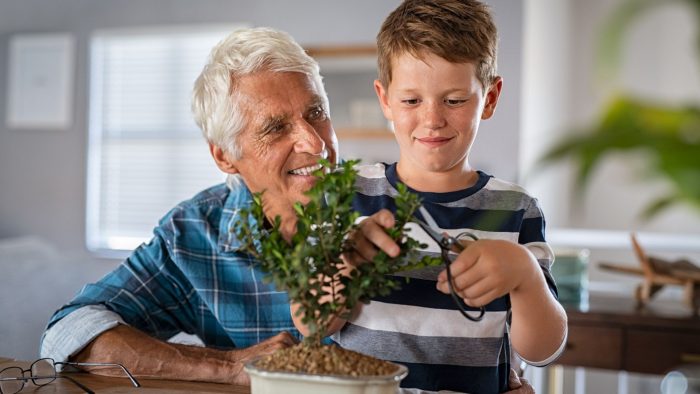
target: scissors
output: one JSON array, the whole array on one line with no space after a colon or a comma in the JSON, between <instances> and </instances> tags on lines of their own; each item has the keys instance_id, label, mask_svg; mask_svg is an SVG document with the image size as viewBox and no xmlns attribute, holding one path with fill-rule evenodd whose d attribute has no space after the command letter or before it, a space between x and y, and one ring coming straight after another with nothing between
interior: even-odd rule
<instances>
[{"instance_id":1,"label":"scissors","mask_svg":"<svg viewBox=\"0 0 700 394\"><path fill-rule=\"evenodd\" d=\"M449 252L461 253L466 247L456 238L439 232L432 226L414 216L411 220L419 225L431 238L437 242L441 249L441 255L446 268L448 283L450 294L458 309L463 316L471 321L478 322L482 320L485 314L485 309L483 306L479 308L479 315L475 317L469 315L463 306L462 300L456 293L453 286L453 281L450 267L451 261L449 258ZM419 211L427 221L432 219L423 206L420 206ZM465 232L461 234L470 238L474 241L478 239L476 236L468 232Z\"/></svg>"}]
</instances>

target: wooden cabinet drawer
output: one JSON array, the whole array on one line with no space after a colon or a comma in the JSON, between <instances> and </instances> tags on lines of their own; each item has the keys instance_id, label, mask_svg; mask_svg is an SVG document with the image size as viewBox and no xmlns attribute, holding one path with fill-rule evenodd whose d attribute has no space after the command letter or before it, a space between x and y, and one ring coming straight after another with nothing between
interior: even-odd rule
<instances>
[{"instance_id":1,"label":"wooden cabinet drawer","mask_svg":"<svg viewBox=\"0 0 700 394\"><path fill-rule=\"evenodd\" d=\"M656 331L650 330L632 329L627 332L627 344L624 359L624 369L642 373L663 374L682 365L693 364L700 364L700 332Z\"/></svg>"},{"instance_id":2,"label":"wooden cabinet drawer","mask_svg":"<svg viewBox=\"0 0 700 394\"><path fill-rule=\"evenodd\" d=\"M617 369L621 369L622 365L623 333L621 329L617 328L605 328L570 324L569 329L566 347L562 355L556 362L558 364L600 368Z\"/></svg>"}]
</instances>

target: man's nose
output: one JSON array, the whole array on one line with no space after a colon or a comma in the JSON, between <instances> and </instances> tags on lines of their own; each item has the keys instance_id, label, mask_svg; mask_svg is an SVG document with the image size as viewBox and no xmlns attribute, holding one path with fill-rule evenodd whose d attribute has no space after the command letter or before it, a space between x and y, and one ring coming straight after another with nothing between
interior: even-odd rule
<instances>
[{"instance_id":1,"label":"man's nose","mask_svg":"<svg viewBox=\"0 0 700 394\"><path fill-rule=\"evenodd\" d=\"M299 153L308 153L314 155L322 154L325 150L325 142L314 127L309 123L303 120L297 127L295 134L295 151Z\"/></svg>"},{"instance_id":2,"label":"man's nose","mask_svg":"<svg viewBox=\"0 0 700 394\"><path fill-rule=\"evenodd\" d=\"M426 128L431 129L438 129L445 126L445 118L443 112L442 103L437 101L425 101L423 107L423 123Z\"/></svg>"}]
</instances>

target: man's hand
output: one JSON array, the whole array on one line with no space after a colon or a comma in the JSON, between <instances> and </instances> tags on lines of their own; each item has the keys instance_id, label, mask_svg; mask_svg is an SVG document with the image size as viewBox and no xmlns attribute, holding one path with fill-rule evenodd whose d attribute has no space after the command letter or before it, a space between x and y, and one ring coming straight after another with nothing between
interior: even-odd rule
<instances>
[{"instance_id":1,"label":"man's hand","mask_svg":"<svg viewBox=\"0 0 700 394\"><path fill-rule=\"evenodd\" d=\"M508 386L510 390L505 393L518 394L535 394L534 388L530 384L527 380L518 376L515 371L511 368L509 376L509 384Z\"/></svg>"},{"instance_id":2,"label":"man's hand","mask_svg":"<svg viewBox=\"0 0 700 394\"><path fill-rule=\"evenodd\" d=\"M104 332L97 337L79 353L73 357L72 361L83 362L114 363L123 364L135 377L242 384L248 385L251 381L243 369L244 364L254 358L272 353L277 350L291 346L296 343L296 339L288 332L283 332L250 347L225 351L211 348L176 344L159 340L129 326L121 325ZM85 367L91 372L99 375L124 377L123 372L117 368Z\"/></svg>"},{"instance_id":3,"label":"man's hand","mask_svg":"<svg viewBox=\"0 0 700 394\"><path fill-rule=\"evenodd\" d=\"M298 342L290 333L285 331L280 333L257 344L244 349L228 351L234 366L234 370L231 376L232 380L230 383L246 385L250 385L250 378L243 368L246 363L256 358L271 354L278 350L292 346Z\"/></svg>"},{"instance_id":4,"label":"man's hand","mask_svg":"<svg viewBox=\"0 0 700 394\"><path fill-rule=\"evenodd\" d=\"M236 352L239 356L238 361L246 361L264 355L271 354L280 349L291 347L299 342L289 332L284 331L257 344L240 350L232 350L232 352Z\"/></svg>"},{"instance_id":5,"label":"man's hand","mask_svg":"<svg viewBox=\"0 0 700 394\"><path fill-rule=\"evenodd\" d=\"M359 225L359 229L350 236L354 246L352 252L343 256L346 262L352 265L357 265L372 260L379 250L383 251L393 258L400 252L399 247L393 239L386 233L385 229L389 229L395 225L394 215L386 209L382 209L364 220Z\"/></svg>"}]
</instances>

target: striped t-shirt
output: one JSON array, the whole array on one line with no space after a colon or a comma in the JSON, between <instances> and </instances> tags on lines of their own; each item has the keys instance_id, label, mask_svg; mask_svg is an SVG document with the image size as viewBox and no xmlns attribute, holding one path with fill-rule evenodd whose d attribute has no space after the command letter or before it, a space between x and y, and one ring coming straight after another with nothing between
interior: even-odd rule
<instances>
[{"instance_id":1,"label":"striped t-shirt","mask_svg":"<svg viewBox=\"0 0 700 394\"><path fill-rule=\"evenodd\" d=\"M436 277L443 267L431 267L400 274L411 279L402 282L401 288L387 296L373 299L370 303L359 307L359 311L332 339L342 347L406 365L410 374L401 383L401 387L432 391L446 390L471 393L494 393L506 391L510 366L510 346L507 323L509 319L510 301L507 295L493 301L487 305L485 317L479 322L472 322L461 315L451 297L436 290ZM447 193L418 192L424 206L441 231L455 236L467 230L481 239L502 239L523 244L537 257L552 292L556 295L556 289L549 270L554 256L544 237L545 222L537 201L518 186L492 177L480 171L475 185L466 189ZM395 211L394 199L397 181L396 164L388 165L381 164L360 166L357 183L358 193L353 206L364 216L368 216L383 208ZM440 253L438 245L416 225L409 223L411 237L429 245L424 253ZM461 304L470 313L477 316L478 310Z\"/></svg>"}]
</instances>

